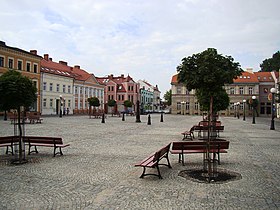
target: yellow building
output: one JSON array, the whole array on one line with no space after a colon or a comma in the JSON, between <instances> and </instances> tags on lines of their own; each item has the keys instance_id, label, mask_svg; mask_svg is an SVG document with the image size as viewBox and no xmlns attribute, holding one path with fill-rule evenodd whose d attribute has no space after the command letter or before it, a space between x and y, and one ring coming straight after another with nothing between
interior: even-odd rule
<instances>
[{"instance_id":1,"label":"yellow building","mask_svg":"<svg viewBox=\"0 0 280 210\"><path fill-rule=\"evenodd\" d=\"M38 91L37 94L37 101L30 107L30 111L39 111L41 110L40 103L41 98L40 93L41 93L40 86L40 62L42 58L41 56L37 55L37 51L36 50L32 50L29 52L26 51L15 47L7 46L4 41L0 41L0 75L10 70L14 70L19 71L23 75L28 77L33 81L36 86Z\"/></svg>"}]
</instances>

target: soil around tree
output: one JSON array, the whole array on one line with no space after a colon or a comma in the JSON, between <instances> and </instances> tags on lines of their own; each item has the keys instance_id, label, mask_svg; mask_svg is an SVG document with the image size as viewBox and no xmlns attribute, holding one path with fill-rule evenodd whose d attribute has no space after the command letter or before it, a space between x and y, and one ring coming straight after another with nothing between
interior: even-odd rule
<instances>
[{"instance_id":1,"label":"soil around tree","mask_svg":"<svg viewBox=\"0 0 280 210\"><path fill-rule=\"evenodd\" d=\"M242 177L240 173L234 172L226 169L218 168L217 171L216 176L210 179L209 181L208 172L202 169L193 168L195 169L191 169L180 171L178 175L186 179L194 182L205 183L216 184L220 184L227 183L231 181L234 181L242 179Z\"/></svg>"}]
</instances>

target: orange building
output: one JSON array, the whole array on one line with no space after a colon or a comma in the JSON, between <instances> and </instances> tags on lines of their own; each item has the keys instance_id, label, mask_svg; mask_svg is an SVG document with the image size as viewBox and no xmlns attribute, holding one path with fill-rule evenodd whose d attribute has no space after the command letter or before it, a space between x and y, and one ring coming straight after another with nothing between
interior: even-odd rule
<instances>
[{"instance_id":1,"label":"orange building","mask_svg":"<svg viewBox=\"0 0 280 210\"><path fill-rule=\"evenodd\" d=\"M29 106L30 111L39 111L41 110L40 103L41 97L40 92L41 94L40 85L40 62L42 58L41 56L37 55L37 51L36 50L32 50L29 52L26 51L15 47L7 46L4 41L0 41L0 75L10 70L14 70L19 71L23 75L29 77L34 83L37 88L38 92L37 93L37 100L30 108Z\"/></svg>"}]
</instances>

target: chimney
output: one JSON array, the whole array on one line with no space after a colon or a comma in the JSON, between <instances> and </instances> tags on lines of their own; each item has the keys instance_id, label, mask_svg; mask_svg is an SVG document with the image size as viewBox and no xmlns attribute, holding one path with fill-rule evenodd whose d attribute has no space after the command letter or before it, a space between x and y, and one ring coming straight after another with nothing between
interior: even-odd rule
<instances>
[{"instance_id":1,"label":"chimney","mask_svg":"<svg viewBox=\"0 0 280 210\"><path fill-rule=\"evenodd\" d=\"M30 50L30 53L36 55L37 55L37 50Z\"/></svg>"},{"instance_id":2,"label":"chimney","mask_svg":"<svg viewBox=\"0 0 280 210\"><path fill-rule=\"evenodd\" d=\"M67 66L67 62L63 61L59 61L60 64L65 65Z\"/></svg>"},{"instance_id":3,"label":"chimney","mask_svg":"<svg viewBox=\"0 0 280 210\"><path fill-rule=\"evenodd\" d=\"M80 69L80 66L79 65L75 65L74 68L79 69Z\"/></svg>"},{"instance_id":4,"label":"chimney","mask_svg":"<svg viewBox=\"0 0 280 210\"><path fill-rule=\"evenodd\" d=\"M112 80L113 78L113 74L109 75L108 74L108 78Z\"/></svg>"},{"instance_id":5,"label":"chimney","mask_svg":"<svg viewBox=\"0 0 280 210\"><path fill-rule=\"evenodd\" d=\"M121 78L124 78L124 74L121 74Z\"/></svg>"},{"instance_id":6,"label":"chimney","mask_svg":"<svg viewBox=\"0 0 280 210\"><path fill-rule=\"evenodd\" d=\"M52 61L52 58L49 58L50 61Z\"/></svg>"},{"instance_id":7,"label":"chimney","mask_svg":"<svg viewBox=\"0 0 280 210\"><path fill-rule=\"evenodd\" d=\"M44 54L44 59L48 61L49 59L49 54Z\"/></svg>"},{"instance_id":8,"label":"chimney","mask_svg":"<svg viewBox=\"0 0 280 210\"><path fill-rule=\"evenodd\" d=\"M246 68L246 72L253 73L253 68Z\"/></svg>"}]
</instances>

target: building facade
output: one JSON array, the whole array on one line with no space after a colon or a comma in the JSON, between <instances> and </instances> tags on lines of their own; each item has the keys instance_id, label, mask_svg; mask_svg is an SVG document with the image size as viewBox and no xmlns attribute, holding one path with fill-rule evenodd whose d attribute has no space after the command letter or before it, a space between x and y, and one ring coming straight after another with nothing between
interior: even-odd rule
<instances>
[{"instance_id":1,"label":"building facade","mask_svg":"<svg viewBox=\"0 0 280 210\"><path fill-rule=\"evenodd\" d=\"M257 109L257 114L260 116L271 116L272 104L268 96L272 87L277 87L277 82L279 79L279 72L253 72L252 69L247 69L247 71L244 71L241 76L237 77L232 84L228 84L224 86L225 89L230 99L230 104L228 108L219 112L220 115L230 116L234 116L238 111L238 115L242 116L244 112L247 115L252 115L252 108L248 106L247 101L253 98L251 97L255 95L259 103ZM195 95L195 90L188 91L184 85L177 82L177 75L174 75L171 80L172 100L171 109L171 113L176 114L182 114L201 115L202 113L198 102Z\"/></svg>"},{"instance_id":2,"label":"building facade","mask_svg":"<svg viewBox=\"0 0 280 210\"><path fill-rule=\"evenodd\" d=\"M37 51L36 50L32 50L29 52L23 50L15 47L7 46L5 42L1 41L0 42L0 75L10 70L15 70L19 72L23 75L29 77L37 88L37 99L35 103L29 107L29 111L40 111L41 109L41 88L40 83L41 85L40 76L40 62L42 58L41 56L37 55Z\"/></svg>"},{"instance_id":3,"label":"building facade","mask_svg":"<svg viewBox=\"0 0 280 210\"><path fill-rule=\"evenodd\" d=\"M134 111L136 110L136 106L137 100L141 99L140 98L139 89L139 84L134 81L132 77L129 76L125 77L122 73L121 76L115 76L112 74L105 77L96 77L98 82L101 84L105 85L104 99L105 104L107 104L109 100L115 100L117 104L116 108L117 108L118 111L122 111L125 109L123 105L124 101L128 100L132 102L133 106L132 105L132 110ZM110 111L106 105L106 110Z\"/></svg>"}]
</instances>

